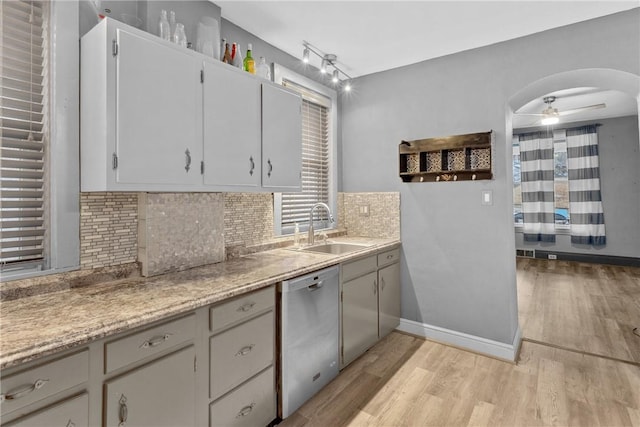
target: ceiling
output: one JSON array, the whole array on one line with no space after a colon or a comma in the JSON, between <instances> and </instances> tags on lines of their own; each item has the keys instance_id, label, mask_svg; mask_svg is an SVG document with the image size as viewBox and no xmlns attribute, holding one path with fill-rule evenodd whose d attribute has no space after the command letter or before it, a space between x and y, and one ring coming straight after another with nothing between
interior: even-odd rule
<instances>
[{"instance_id":1,"label":"ceiling","mask_svg":"<svg viewBox=\"0 0 640 427\"><path fill-rule=\"evenodd\" d=\"M307 41L324 53L336 54L338 66L353 78L507 40L629 9L640 6L640 0L612 1L586 1L566 0L544 1L293 1L225 1L211 0L221 7L223 17L276 47L298 58L302 56L302 42ZM313 57L312 64L319 67L319 59Z\"/></svg>"},{"instance_id":2,"label":"ceiling","mask_svg":"<svg viewBox=\"0 0 640 427\"><path fill-rule=\"evenodd\" d=\"M567 123L616 117L620 117L637 114L637 101L627 94L623 92L590 87L579 87L552 92L544 96L555 96L556 99L551 106L561 112L602 103L606 104L605 108L588 110L574 114L559 117L562 123ZM522 115L518 113L541 113L546 107L542 97L531 101L516 111L512 124L514 129L540 126L541 117Z\"/></svg>"}]
</instances>

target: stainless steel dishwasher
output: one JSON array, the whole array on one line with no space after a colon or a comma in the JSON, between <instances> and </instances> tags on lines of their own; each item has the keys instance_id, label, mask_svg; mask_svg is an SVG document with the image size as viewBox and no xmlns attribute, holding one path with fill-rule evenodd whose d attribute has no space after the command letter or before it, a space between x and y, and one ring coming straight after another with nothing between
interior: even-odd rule
<instances>
[{"instance_id":1,"label":"stainless steel dishwasher","mask_svg":"<svg viewBox=\"0 0 640 427\"><path fill-rule=\"evenodd\" d=\"M281 317L280 332L281 340L280 367L281 371L282 409L281 418L286 418L294 412L306 401L337 376L339 369L339 267L335 266L287 281L281 283Z\"/></svg>"}]
</instances>

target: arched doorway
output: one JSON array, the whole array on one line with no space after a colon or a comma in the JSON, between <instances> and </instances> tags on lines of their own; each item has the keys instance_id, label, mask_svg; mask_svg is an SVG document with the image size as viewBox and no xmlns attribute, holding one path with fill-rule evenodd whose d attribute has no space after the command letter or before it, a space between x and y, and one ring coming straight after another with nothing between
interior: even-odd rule
<instances>
[{"instance_id":1,"label":"arched doorway","mask_svg":"<svg viewBox=\"0 0 640 427\"><path fill-rule=\"evenodd\" d=\"M569 231L564 235L557 229L556 243L550 244L523 245L515 227L516 248L529 248L525 256L535 256L532 260L518 259L518 290L519 320L524 340L539 342L567 349L636 363L640 363L640 339L633 336L633 319L640 322L640 310L619 286L637 285L637 276L627 275L623 267L610 267L596 262L610 263L626 257L631 262L640 255L640 247L638 243L621 250L620 241L626 239L640 217L640 197L633 195L633 179L637 184L640 159L638 151L640 145L638 117L640 102L640 76L607 68L569 71L549 76L531 83L508 99L507 135L513 134L514 113L533 101L550 95L576 92L575 88L595 88L623 93L635 107L634 115L616 119L597 120L608 130L601 136L600 153L601 179L603 183L603 201L609 202L604 211L609 225L607 231L609 239L606 248L584 248L570 243ZM555 259L572 261L545 261L540 259L552 254ZM567 123L556 125L556 129L573 126ZM618 212L624 204L626 208L623 215ZM594 263L576 263L572 260L581 260ZM610 130L624 125L626 130ZM618 160L618 165L613 161L614 153ZM605 182L609 193L605 193ZM640 235L634 239L640 241Z\"/></svg>"}]
</instances>

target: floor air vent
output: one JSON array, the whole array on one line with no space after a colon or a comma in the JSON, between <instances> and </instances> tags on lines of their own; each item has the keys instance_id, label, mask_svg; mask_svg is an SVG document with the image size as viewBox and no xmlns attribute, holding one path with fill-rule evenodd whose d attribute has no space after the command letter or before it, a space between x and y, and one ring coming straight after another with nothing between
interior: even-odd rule
<instances>
[{"instance_id":1,"label":"floor air vent","mask_svg":"<svg viewBox=\"0 0 640 427\"><path fill-rule=\"evenodd\" d=\"M516 256L518 257L535 258L535 250L529 250L517 249L516 252Z\"/></svg>"}]
</instances>

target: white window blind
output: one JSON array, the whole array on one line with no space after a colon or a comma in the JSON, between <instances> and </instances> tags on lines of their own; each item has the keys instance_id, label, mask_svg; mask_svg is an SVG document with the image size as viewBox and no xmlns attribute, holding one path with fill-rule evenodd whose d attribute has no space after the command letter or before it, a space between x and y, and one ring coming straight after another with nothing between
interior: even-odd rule
<instances>
[{"instance_id":1,"label":"white window blind","mask_svg":"<svg viewBox=\"0 0 640 427\"><path fill-rule=\"evenodd\" d=\"M4 264L29 260L38 260L44 258L45 212L44 199L45 191L45 155L47 118L47 68L48 64L47 33L48 24L45 1L0 1L1 22L0 47L1 68L2 72L0 85L1 115L1 194L0 199L1 239L1 251L0 262Z\"/></svg>"},{"instance_id":2,"label":"white window blind","mask_svg":"<svg viewBox=\"0 0 640 427\"><path fill-rule=\"evenodd\" d=\"M301 93L303 99L302 110L302 192L296 193L282 193L282 199L281 228L283 232L292 232L295 223L307 226L309 211L313 204L320 202L329 203L330 192L329 168L329 124L330 100L320 94L286 80L282 84ZM314 219L322 221L320 228L326 227L328 223L328 218L324 210L317 210L314 214Z\"/></svg>"}]
</instances>

